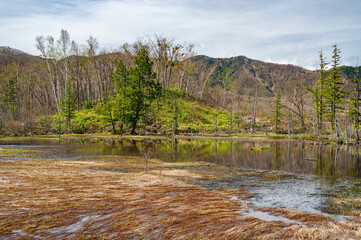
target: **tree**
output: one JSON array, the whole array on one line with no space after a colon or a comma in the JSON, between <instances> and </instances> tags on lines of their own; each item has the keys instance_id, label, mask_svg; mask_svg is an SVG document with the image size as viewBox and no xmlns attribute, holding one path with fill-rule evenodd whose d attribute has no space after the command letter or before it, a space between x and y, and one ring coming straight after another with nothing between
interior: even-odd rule
<instances>
[{"instance_id":1,"label":"tree","mask_svg":"<svg viewBox=\"0 0 361 240\"><path fill-rule=\"evenodd\" d=\"M293 96L288 98L288 101L291 103L292 107L289 107L285 105L283 106L293 113L299 118L301 125L302 132L306 130L305 119L305 88L298 86L294 88L294 91ZM318 98L318 102L317 104L319 108L320 106L320 102L321 102ZM318 95L319 94L318 96L322 95L319 91ZM319 116L318 113L317 116ZM321 117L322 119L322 114Z\"/></svg>"},{"instance_id":2,"label":"tree","mask_svg":"<svg viewBox=\"0 0 361 240\"><path fill-rule=\"evenodd\" d=\"M72 86L70 81L68 81L65 95L60 105L62 112L66 119L66 124L65 131L68 132L68 128L70 128L71 124L71 120L75 115L76 104L76 100L75 95L74 95Z\"/></svg>"},{"instance_id":3,"label":"tree","mask_svg":"<svg viewBox=\"0 0 361 240\"><path fill-rule=\"evenodd\" d=\"M218 75L222 85L223 89L223 106L225 106L226 92L228 85L231 83L232 79L231 77L232 73L232 69L226 65L221 63L220 62L221 67L219 71L218 70Z\"/></svg>"},{"instance_id":4,"label":"tree","mask_svg":"<svg viewBox=\"0 0 361 240\"><path fill-rule=\"evenodd\" d=\"M114 99L112 98L108 99L104 99L99 103L97 105L97 113L101 114L107 121L111 123L113 134L116 134L117 132L115 126L116 119L115 117L113 103L114 105Z\"/></svg>"},{"instance_id":5,"label":"tree","mask_svg":"<svg viewBox=\"0 0 361 240\"><path fill-rule=\"evenodd\" d=\"M137 123L143 114L145 114L146 110L150 105L152 101L156 99L161 94L161 86L155 82L156 75L152 70L152 63L145 48L141 47L137 52L137 55L134 59L135 67L128 67L128 69L120 59L117 63L117 67L115 71L111 76L112 81L115 83L118 92L117 99L117 115L123 122L131 125L131 134L134 134L137 126Z\"/></svg>"},{"instance_id":6,"label":"tree","mask_svg":"<svg viewBox=\"0 0 361 240\"><path fill-rule=\"evenodd\" d=\"M278 133L279 126L281 123L281 119L282 115L281 110L282 106L280 98L280 94L277 94L275 99L272 113L273 113L271 117L271 122L274 124L275 128L275 132Z\"/></svg>"},{"instance_id":7,"label":"tree","mask_svg":"<svg viewBox=\"0 0 361 240\"><path fill-rule=\"evenodd\" d=\"M129 80L129 73L127 69L122 60L116 60L115 62L116 66L116 70L114 71L110 77L111 81L114 83L118 93L117 92L116 99L116 103L114 111L116 118L120 120L120 133L122 136L123 132L123 128L124 124L126 121L125 117L125 113L126 107L125 102L127 95L127 87Z\"/></svg>"},{"instance_id":8,"label":"tree","mask_svg":"<svg viewBox=\"0 0 361 240\"><path fill-rule=\"evenodd\" d=\"M344 97L344 93L342 89L343 81L342 83L339 70L340 60L340 55L341 51L338 49L336 43L333 47L333 54L331 62L331 72L325 83L325 101L328 107L327 112L328 119L331 124L332 128L335 129L335 124L337 120L336 118L336 114L341 107L340 105Z\"/></svg>"},{"instance_id":9,"label":"tree","mask_svg":"<svg viewBox=\"0 0 361 240\"><path fill-rule=\"evenodd\" d=\"M325 101L325 84L327 76L326 70L326 66L330 63L327 63L322 51L323 50L319 51L320 66L319 73L319 79L318 79L316 87L314 89L306 88L309 91L313 94L314 107L316 111L316 115L318 132L322 134L323 118L324 114L326 110Z\"/></svg>"},{"instance_id":10,"label":"tree","mask_svg":"<svg viewBox=\"0 0 361 240\"><path fill-rule=\"evenodd\" d=\"M3 111L6 112L10 113L11 117L13 117L18 113L19 103L19 94L20 90L19 81L19 66L15 63L12 64L7 66L6 69L1 72L0 73L0 96L1 102L3 105Z\"/></svg>"},{"instance_id":11,"label":"tree","mask_svg":"<svg viewBox=\"0 0 361 240\"><path fill-rule=\"evenodd\" d=\"M255 133L256 120L257 106L257 86L256 84L255 94L254 101L253 112L253 116L251 130L252 133Z\"/></svg>"},{"instance_id":12,"label":"tree","mask_svg":"<svg viewBox=\"0 0 361 240\"><path fill-rule=\"evenodd\" d=\"M351 104L350 111L350 115L354 117L355 121L354 120L355 128L355 138L357 145L359 142L359 132L358 134L359 129L360 109L361 88L361 79L360 74L359 67L357 66L352 78L351 81L354 85L354 87L351 91L351 95L354 95L350 97Z\"/></svg>"}]
</instances>

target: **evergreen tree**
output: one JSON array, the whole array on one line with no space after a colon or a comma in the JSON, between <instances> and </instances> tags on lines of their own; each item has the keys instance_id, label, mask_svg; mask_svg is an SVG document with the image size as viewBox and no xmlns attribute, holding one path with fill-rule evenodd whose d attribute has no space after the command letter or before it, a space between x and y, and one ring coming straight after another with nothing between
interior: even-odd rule
<instances>
[{"instance_id":1,"label":"evergreen tree","mask_svg":"<svg viewBox=\"0 0 361 240\"><path fill-rule=\"evenodd\" d=\"M131 125L131 134L134 134L137 126L137 124L142 115L146 114L146 109L150 106L151 102L159 96L161 92L161 86L155 82L156 75L152 70L152 63L145 48L141 47L137 52L137 55L134 60L136 66L127 68L120 59L117 63L117 68L111 77L117 88L118 93L117 98L117 106L116 113L118 117L123 123Z\"/></svg>"},{"instance_id":2,"label":"evergreen tree","mask_svg":"<svg viewBox=\"0 0 361 240\"><path fill-rule=\"evenodd\" d=\"M71 85L71 81L68 81L66 90L65 95L60 105L62 112L66 119L66 124L65 131L68 132L68 128L70 128L71 124L71 119L75 116L76 104L76 100L75 96L73 92L73 89Z\"/></svg>"},{"instance_id":3,"label":"evergreen tree","mask_svg":"<svg viewBox=\"0 0 361 240\"><path fill-rule=\"evenodd\" d=\"M220 70L218 70L218 75L222 85L223 89L223 106L225 106L226 102L226 92L228 87L231 83L233 80L234 79L230 76L233 74L232 69L225 64L220 63L221 65Z\"/></svg>"},{"instance_id":4,"label":"evergreen tree","mask_svg":"<svg viewBox=\"0 0 361 240\"><path fill-rule=\"evenodd\" d=\"M115 61L116 66L116 70L114 71L110 77L111 80L116 87L117 91L115 108L114 109L114 114L116 118L120 121L120 126L119 126L121 136L123 133L123 128L124 124L126 121L125 116L125 112L126 108L125 101L127 98L127 86L129 81L129 73L127 69L122 60Z\"/></svg>"},{"instance_id":5,"label":"evergreen tree","mask_svg":"<svg viewBox=\"0 0 361 240\"><path fill-rule=\"evenodd\" d=\"M280 94L277 94L275 99L272 113L271 120L275 127L275 132L278 133L279 127L279 126L281 123L281 119L282 115L281 110L282 106L280 98Z\"/></svg>"},{"instance_id":6,"label":"evergreen tree","mask_svg":"<svg viewBox=\"0 0 361 240\"><path fill-rule=\"evenodd\" d=\"M312 89L310 88L305 88L313 94L314 107L316 111L317 124L318 132L322 134L323 118L326 110L325 107L325 84L327 76L326 70L326 66L328 65L322 51L322 49L319 53L320 64L319 77L316 87Z\"/></svg>"},{"instance_id":7,"label":"evergreen tree","mask_svg":"<svg viewBox=\"0 0 361 240\"><path fill-rule=\"evenodd\" d=\"M333 129L335 128L336 114L341 107L340 105L342 102L344 97L344 93L342 90L342 86L343 84L341 80L339 69L340 59L340 55L341 51L338 49L336 43L333 47L333 54L331 62L331 72L325 83L325 89L324 93L325 99L325 103L327 104L327 108L326 112L328 117L329 122L330 122Z\"/></svg>"},{"instance_id":8,"label":"evergreen tree","mask_svg":"<svg viewBox=\"0 0 361 240\"><path fill-rule=\"evenodd\" d=\"M356 67L356 69L351 80L351 81L354 85L354 87L351 91L350 104L351 102L350 108L350 112L349 110L350 115L354 117L355 131L355 135L356 143L359 143L359 133L358 135L359 127L360 110L359 108L361 96L361 79L360 74L359 67Z\"/></svg>"},{"instance_id":9,"label":"evergreen tree","mask_svg":"<svg viewBox=\"0 0 361 240\"><path fill-rule=\"evenodd\" d=\"M12 117L16 117L14 116L18 113L19 103L19 92L20 92L18 67L19 66L14 63L13 63L0 73L0 99L3 104L3 111L10 113Z\"/></svg>"}]
</instances>

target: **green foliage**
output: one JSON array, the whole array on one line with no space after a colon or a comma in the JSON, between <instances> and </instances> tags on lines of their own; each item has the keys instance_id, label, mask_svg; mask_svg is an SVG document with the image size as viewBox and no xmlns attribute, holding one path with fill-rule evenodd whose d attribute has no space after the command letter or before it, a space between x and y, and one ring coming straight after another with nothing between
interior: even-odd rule
<instances>
[{"instance_id":1,"label":"green foliage","mask_svg":"<svg viewBox=\"0 0 361 240\"><path fill-rule=\"evenodd\" d=\"M343 83L341 81L339 68L340 56L341 51L338 49L336 43L333 47L333 54L331 63L332 69L331 67L331 72L329 76L326 80L325 85L326 87L324 92L325 96L325 101L328 107L326 113L328 117L328 119L332 126L334 127L334 125L336 114L341 108L340 104L344 101L343 100L345 94L342 88Z\"/></svg>"},{"instance_id":2,"label":"green foliage","mask_svg":"<svg viewBox=\"0 0 361 240\"><path fill-rule=\"evenodd\" d=\"M340 69L341 73L345 75L346 77L352 81L357 73L361 71L361 66L352 67L350 66L344 66L340 67Z\"/></svg>"},{"instance_id":3,"label":"green foliage","mask_svg":"<svg viewBox=\"0 0 361 240\"><path fill-rule=\"evenodd\" d=\"M116 122L116 118L114 112L114 107L113 107L115 99L111 98L110 99L104 100L99 103L96 107L95 111L107 122L111 124L113 133L116 134L117 132L115 126Z\"/></svg>"},{"instance_id":4,"label":"green foliage","mask_svg":"<svg viewBox=\"0 0 361 240\"><path fill-rule=\"evenodd\" d=\"M0 99L3 104L2 103L3 109L4 111L9 113L13 116L15 116L18 111L19 103L19 96L20 88L19 84L18 67L14 62L13 64L9 65L6 69L0 72Z\"/></svg>"},{"instance_id":5,"label":"green foliage","mask_svg":"<svg viewBox=\"0 0 361 240\"><path fill-rule=\"evenodd\" d=\"M93 104L91 100L87 100L89 101L86 101L83 103L84 109L92 109L93 108Z\"/></svg>"},{"instance_id":6,"label":"green foliage","mask_svg":"<svg viewBox=\"0 0 361 240\"><path fill-rule=\"evenodd\" d=\"M323 118L324 114L326 113L325 98L325 84L327 76L326 71L326 67L328 64L323 56L323 54L322 49L319 53L320 64L319 77L316 87L312 89L310 88L306 88L307 90L311 92L313 96L314 106L314 107L316 111L317 125L319 132L322 132Z\"/></svg>"},{"instance_id":7,"label":"green foliage","mask_svg":"<svg viewBox=\"0 0 361 240\"><path fill-rule=\"evenodd\" d=\"M64 116L68 119L70 119L74 117L76 106L75 96L73 92L73 91L70 80L68 82L65 95L61 102L60 107Z\"/></svg>"},{"instance_id":8,"label":"green foliage","mask_svg":"<svg viewBox=\"0 0 361 240\"><path fill-rule=\"evenodd\" d=\"M70 128L71 120L75 115L76 103L75 96L73 92L72 86L70 80L67 83L67 85L65 95L60 104L60 108L62 111L62 113L66 119L66 131L68 131L69 126Z\"/></svg>"},{"instance_id":9,"label":"green foliage","mask_svg":"<svg viewBox=\"0 0 361 240\"><path fill-rule=\"evenodd\" d=\"M275 128L275 132L278 133L279 127L279 126L281 123L281 119L282 115L281 110L282 106L280 98L280 94L277 94L274 103L271 119L271 122L274 124Z\"/></svg>"},{"instance_id":10,"label":"green foliage","mask_svg":"<svg viewBox=\"0 0 361 240\"><path fill-rule=\"evenodd\" d=\"M355 128L355 138L357 144L359 141L359 132L358 134L359 129L360 111L359 106L360 108L361 92L361 78L359 68L357 67L355 72L351 80L351 81L355 87L350 90L350 103L349 112L351 116L351 118L354 118Z\"/></svg>"},{"instance_id":11,"label":"green foliage","mask_svg":"<svg viewBox=\"0 0 361 240\"><path fill-rule=\"evenodd\" d=\"M232 69L225 64L223 64L218 71L218 76L222 84L222 86L225 90L229 86L232 80L231 76L233 73Z\"/></svg>"},{"instance_id":12,"label":"green foliage","mask_svg":"<svg viewBox=\"0 0 361 240\"><path fill-rule=\"evenodd\" d=\"M225 110L221 110L207 107L196 101L188 99L188 95L183 95L177 98L178 112L178 117L177 121L178 127L178 132L182 134L198 133L219 134L224 134L228 133L230 124L229 112ZM118 99L110 99L105 102L101 101L91 109L85 109L75 112L75 116L72 120L71 131L74 133L96 133L113 132L112 121L117 129L117 133L119 133L119 127L122 121L116 117L115 111L117 110ZM166 92L159 98L159 102L153 101L148 108L148 117L147 122L149 127L147 129L150 133L167 134L171 134L172 132L174 99L171 95L179 90L171 90ZM58 121L57 115L46 117L41 117L37 119L37 128L45 130L38 133L56 133ZM233 112L233 132L239 132L237 121L238 116L237 112ZM132 127L131 123L124 124L125 133ZM143 119L139 119L137 125L143 124ZM217 128L214 120L217 115ZM239 127L243 127L242 123Z\"/></svg>"},{"instance_id":13,"label":"green foliage","mask_svg":"<svg viewBox=\"0 0 361 240\"><path fill-rule=\"evenodd\" d=\"M118 61L116 71L111 75L111 79L115 85L118 91L116 108L116 117L126 124L131 124L132 129L130 133L134 134L138 121L142 115L151 104L161 93L161 86L154 81L156 76L152 71L152 63L149 58L148 53L143 46L138 51L134 61L136 66L127 68L121 60Z\"/></svg>"}]
</instances>

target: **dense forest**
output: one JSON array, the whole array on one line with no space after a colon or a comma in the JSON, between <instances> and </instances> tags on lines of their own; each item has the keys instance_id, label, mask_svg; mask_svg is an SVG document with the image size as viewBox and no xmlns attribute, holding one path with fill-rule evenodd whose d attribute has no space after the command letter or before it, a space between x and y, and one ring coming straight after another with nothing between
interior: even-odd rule
<instances>
[{"instance_id":1,"label":"dense forest","mask_svg":"<svg viewBox=\"0 0 361 240\"><path fill-rule=\"evenodd\" d=\"M58 39L51 36L39 36L34 40L40 56L33 56L8 47L0 47L0 134L6 135L81 133L148 134L230 134L253 133L283 133L292 136L303 133L317 135L334 136L338 142L352 138L358 140L360 85L359 67L340 66L341 52L335 44L332 59L328 63L321 51L319 70L313 71L296 66L267 63L242 56L222 59L196 55L191 44L181 44L172 39L157 35L139 40L132 44L125 43L120 48L110 51L102 50L96 38L90 37L84 46L71 40L67 30L62 30Z\"/></svg>"}]
</instances>

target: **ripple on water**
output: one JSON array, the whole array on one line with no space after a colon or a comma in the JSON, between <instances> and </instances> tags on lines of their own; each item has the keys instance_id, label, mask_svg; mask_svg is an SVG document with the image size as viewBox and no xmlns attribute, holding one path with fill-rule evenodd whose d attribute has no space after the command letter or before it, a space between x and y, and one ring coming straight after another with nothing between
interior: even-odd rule
<instances>
[{"instance_id":1,"label":"ripple on water","mask_svg":"<svg viewBox=\"0 0 361 240\"><path fill-rule=\"evenodd\" d=\"M266 181L262 184L255 186L246 186L247 189L255 195L249 199L248 199L251 204L258 207L277 207L282 208L295 209L309 212L314 214L318 214L330 217L335 220L345 220L345 216L342 215L325 213L322 209L326 206L326 202L327 198L323 195L324 192L330 189L330 185L323 180L312 177L302 177L304 178L280 181Z\"/></svg>"}]
</instances>

